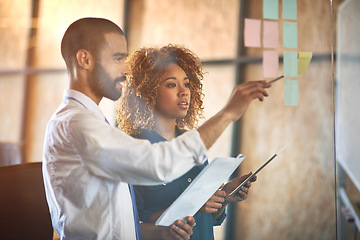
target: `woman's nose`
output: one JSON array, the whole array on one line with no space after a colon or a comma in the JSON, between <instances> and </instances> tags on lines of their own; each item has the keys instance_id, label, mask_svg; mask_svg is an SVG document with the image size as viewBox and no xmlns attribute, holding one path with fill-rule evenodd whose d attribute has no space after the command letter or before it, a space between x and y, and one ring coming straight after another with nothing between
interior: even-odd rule
<instances>
[{"instance_id":1,"label":"woman's nose","mask_svg":"<svg viewBox=\"0 0 360 240\"><path fill-rule=\"evenodd\" d=\"M187 89L183 89L179 91L178 96L188 96L189 94L188 90Z\"/></svg>"}]
</instances>

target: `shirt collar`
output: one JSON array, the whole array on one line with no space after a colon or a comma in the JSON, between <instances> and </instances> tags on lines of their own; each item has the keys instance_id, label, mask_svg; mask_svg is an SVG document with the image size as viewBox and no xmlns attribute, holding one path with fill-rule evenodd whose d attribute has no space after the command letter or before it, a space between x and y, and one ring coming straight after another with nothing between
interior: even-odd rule
<instances>
[{"instance_id":1,"label":"shirt collar","mask_svg":"<svg viewBox=\"0 0 360 240\"><path fill-rule=\"evenodd\" d=\"M104 118L105 117L98 105L91 99L89 97L82 93L78 91L71 89L67 89L64 91L63 100L64 101L66 101L67 98L73 98L80 102L82 106L83 107L93 112L100 117Z\"/></svg>"}]
</instances>

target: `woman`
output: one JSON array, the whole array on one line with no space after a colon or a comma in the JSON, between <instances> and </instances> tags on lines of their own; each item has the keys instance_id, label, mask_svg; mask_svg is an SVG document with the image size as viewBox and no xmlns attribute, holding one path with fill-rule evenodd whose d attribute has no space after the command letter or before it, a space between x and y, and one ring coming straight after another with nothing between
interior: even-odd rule
<instances>
[{"instance_id":1,"label":"woman","mask_svg":"<svg viewBox=\"0 0 360 240\"><path fill-rule=\"evenodd\" d=\"M202 83L203 75L200 59L189 50L181 46L169 45L161 48L142 48L128 58L128 63L130 74L128 85L117 107L117 118L120 129L138 138L147 139L151 142L169 141L185 131L196 127L199 119L203 117L203 100ZM207 162L203 165L194 167L184 175L170 183L156 186L135 186L136 201L140 218L144 222L155 222L164 210L170 206L207 164ZM235 179L217 191L199 211L194 217L196 222L191 239L213 239L213 226L221 224L225 218L224 210L228 202L237 202L246 198L250 182L240 193L233 196L226 203L224 200L228 193L244 180L248 175Z\"/></svg>"}]
</instances>

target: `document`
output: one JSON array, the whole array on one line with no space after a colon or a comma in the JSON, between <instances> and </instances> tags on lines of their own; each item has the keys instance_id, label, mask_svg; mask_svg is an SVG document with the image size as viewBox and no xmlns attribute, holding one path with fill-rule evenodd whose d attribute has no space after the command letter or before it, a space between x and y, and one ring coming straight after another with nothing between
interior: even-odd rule
<instances>
[{"instance_id":1,"label":"document","mask_svg":"<svg viewBox=\"0 0 360 240\"><path fill-rule=\"evenodd\" d=\"M156 225L168 226L178 219L184 219L188 216L193 216L207 201L216 191L231 175L242 162L245 157L240 154L237 158L225 157L218 157L212 160L200 173L177 199L164 212L156 222Z\"/></svg>"}]
</instances>

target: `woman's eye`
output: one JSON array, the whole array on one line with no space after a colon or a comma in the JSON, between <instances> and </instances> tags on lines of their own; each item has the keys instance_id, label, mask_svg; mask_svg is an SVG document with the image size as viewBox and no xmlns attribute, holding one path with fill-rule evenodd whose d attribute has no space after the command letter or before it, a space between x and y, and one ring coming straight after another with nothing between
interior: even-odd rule
<instances>
[{"instance_id":1,"label":"woman's eye","mask_svg":"<svg viewBox=\"0 0 360 240\"><path fill-rule=\"evenodd\" d=\"M168 84L169 89L170 88L172 88L176 87L176 84L172 83L170 84Z\"/></svg>"},{"instance_id":2,"label":"woman's eye","mask_svg":"<svg viewBox=\"0 0 360 240\"><path fill-rule=\"evenodd\" d=\"M190 85L190 83L185 83L184 85L187 89Z\"/></svg>"}]
</instances>

